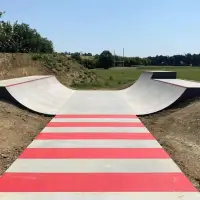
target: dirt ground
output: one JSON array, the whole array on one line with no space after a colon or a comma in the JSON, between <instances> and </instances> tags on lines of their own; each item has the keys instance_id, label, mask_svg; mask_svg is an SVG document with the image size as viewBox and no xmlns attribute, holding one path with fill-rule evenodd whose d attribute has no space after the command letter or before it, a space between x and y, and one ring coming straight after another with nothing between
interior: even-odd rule
<instances>
[{"instance_id":1,"label":"dirt ground","mask_svg":"<svg viewBox=\"0 0 200 200\"><path fill-rule=\"evenodd\" d=\"M51 119L50 117L47 117L39 115L34 113L30 113L29 111L19 108L14 105L4 102L0 101L0 136L1 140L0 145L0 174L2 174L15 160L31 142L35 137L45 126Z\"/></svg>"},{"instance_id":2,"label":"dirt ground","mask_svg":"<svg viewBox=\"0 0 200 200\"><path fill-rule=\"evenodd\" d=\"M146 126L149 130L164 148L168 152L172 158L180 168L192 182L200 192L200 130L200 101L198 100L184 107L180 108L167 110L160 113L149 116L144 117L140 117L141 120Z\"/></svg>"}]
</instances>

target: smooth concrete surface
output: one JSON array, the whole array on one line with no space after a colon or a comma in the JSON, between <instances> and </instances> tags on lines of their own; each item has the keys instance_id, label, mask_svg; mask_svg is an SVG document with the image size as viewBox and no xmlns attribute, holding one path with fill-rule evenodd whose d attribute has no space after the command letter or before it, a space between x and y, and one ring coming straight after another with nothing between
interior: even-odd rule
<instances>
[{"instance_id":1,"label":"smooth concrete surface","mask_svg":"<svg viewBox=\"0 0 200 200\"><path fill-rule=\"evenodd\" d=\"M139 78L133 85L126 89L117 91L106 91L102 90L96 91L88 90L82 91L69 89L61 84L54 76L39 76L25 77L0 81L0 86L5 87L9 94L17 101L24 106L36 112L49 115L64 114L64 113L79 114L116 114L121 113L128 114L145 115L154 113L162 110L168 107L180 99L186 92L192 88L198 89L200 88L200 84L193 81L188 81L176 79L176 72L160 71L144 71ZM196 94L200 95L200 92L195 91ZM192 97L192 93L188 96Z\"/></svg>"},{"instance_id":2,"label":"smooth concrete surface","mask_svg":"<svg viewBox=\"0 0 200 200\"><path fill-rule=\"evenodd\" d=\"M4 80L0 80L0 87L4 86L8 86L12 85L19 84L31 81L35 81L41 79L49 77L52 77L50 76L25 76L27 77L22 77L11 79Z\"/></svg>"},{"instance_id":3,"label":"smooth concrete surface","mask_svg":"<svg viewBox=\"0 0 200 200\"><path fill-rule=\"evenodd\" d=\"M88 163L88 159L17 159L13 164L6 172L29 173L57 173L55 172L64 173L104 173L108 172L113 173L168 173L173 173L182 172L172 159L91 159Z\"/></svg>"},{"instance_id":4,"label":"smooth concrete surface","mask_svg":"<svg viewBox=\"0 0 200 200\"><path fill-rule=\"evenodd\" d=\"M166 83L172 84L183 87L190 88L200 88L200 82L190 81L191 80L176 79L155 79L153 80L160 81Z\"/></svg>"},{"instance_id":5,"label":"smooth concrete surface","mask_svg":"<svg viewBox=\"0 0 200 200\"><path fill-rule=\"evenodd\" d=\"M55 115L57 111L70 97L73 93L74 91L70 89L69 89L57 81L57 79L53 76L51 77L45 77L41 79L38 79L34 81L32 80L28 82L21 84L17 84L13 86L7 86L6 88L10 95L15 99L21 104L29 109L30 109L39 113L50 115Z\"/></svg>"},{"instance_id":6,"label":"smooth concrete surface","mask_svg":"<svg viewBox=\"0 0 200 200\"><path fill-rule=\"evenodd\" d=\"M146 147L151 148L161 148L160 144L155 140L133 140L135 141L129 140L99 140L101 139L97 140L92 139L90 140L86 139L88 140L58 140L54 141L50 140L43 140L45 141L39 140L35 140L27 147L30 148L87 148L126 148L142 148Z\"/></svg>"},{"instance_id":7,"label":"smooth concrete surface","mask_svg":"<svg viewBox=\"0 0 200 200\"><path fill-rule=\"evenodd\" d=\"M142 73L138 80L133 85L126 89L118 91L79 91L74 94L58 112L58 114L67 113L88 113L86 114L98 113L102 114L113 113L111 114L123 113L140 115L144 115L154 113L166 108L171 105L180 98L187 88L183 87L180 87L163 82L155 81L151 78L158 76L166 78L170 77L174 76L173 72L153 71L148 71ZM93 103L97 101L99 103ZM79 102L81 98L81 103Z\"/></svg>"},{"instance_id":8,"label":"smooth concrete surface","mask_svg":"<svg viewBox=\"0 0 200 200\"><path fill-rule=\"evenodd\" d=\"M186 88L182 87L180 87L166 83L157 81L154 81L154 80L150 78L152 77L154 72L145 72L139 77L138 81L130 87L124 90L119 92L123 97L129 106L131 107L135 114L140 115L144 115L154 113L164 109L173 104L176 100L180 98L183 93L185 92ZM162 79L160 80L164 80L166 79Z\"/></svg>"},{"instance_id":9,"label":"smooth concrete surface","mask_svg":"<svg viewBox=\"0 0 200 200\"><path fill-rule=\"evenodd\" d=\"M121 133L125 132L130 133L134 132L141 133L147 133L148 131L146 127L98 127L98 129L95 127L45 127L43 131L43 132L50 133L54 132L61 133L65 134L65 133L69 132L73 133L78 132L86 132L91 133L100 132L117 133Z\"/></svg>"},{"instance_id":10,"label":"smooth concrete surface","mask_svg":"<svg viewBox=\"0 0 200 200\"><path fill-rule=\"evenodd\" d=\"M58 110L57 114L71 113L74 114L97 114L95 113L102 114L116 114L120 113L129 114L135 114L132 108L128 105L126 101L123 97L121 93L114 91L76 91L71 97L63 106L60 110Z\"/></svg>"},{"instance_id":11,"label":"smooth concrete surface","mask_svg":"<svg viewBox=\"0 0 200 200\"><path fill-rule=\"evenodd\" d=\"M116 118L118 119L112 118L103 118L102 117L101 122L139 122L141 121L137 118ZM73 119L63 118L54 118L50 121L53 122L76 122L77 118L75 119L71 118ZM79 122L99 122L99 118L79 118Z\"/></svg>"}]
</instances>

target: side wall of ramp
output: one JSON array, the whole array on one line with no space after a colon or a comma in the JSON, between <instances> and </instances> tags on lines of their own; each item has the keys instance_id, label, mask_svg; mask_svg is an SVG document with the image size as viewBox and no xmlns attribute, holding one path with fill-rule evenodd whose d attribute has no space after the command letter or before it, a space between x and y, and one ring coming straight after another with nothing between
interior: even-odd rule
<instances>
[{"instance_id":1,"label":"side wall of ramp","mask_svg":"<svg viewBox=\"0 0 200 200\"><path fill-rule=\"evenodd\" d=\"M200 196L196 189L142 123L135 115L120 114L116 115L78 115L62 114L53 118L29 146L25 150L3 175L0 179L0 199L13 200L67 200L100 200L104 199L109 200L161 200L200 200Z\"/></svg>"}]
</instances>

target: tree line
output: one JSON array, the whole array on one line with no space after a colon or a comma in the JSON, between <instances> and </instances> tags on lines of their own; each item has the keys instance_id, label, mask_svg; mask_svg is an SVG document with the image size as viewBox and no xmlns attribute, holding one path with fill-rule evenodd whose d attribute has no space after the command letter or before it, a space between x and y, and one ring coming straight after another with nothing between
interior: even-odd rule
<instances>
[{"instance_id":1,"label":"tree line","mask_svg":"<svg viewBox=\"0 0 200 200\"><path fill-rule=\"evenodd\" d=\"M13 24L11 24L8 20L7 22L2 20L0 22L0 52L15 53L19 52L22 53L31 53L29 52L36 53L50 53L54 52L53 44L52 41L51 41L46 38L41 36L36 30L31 28L28 24L23 23L19 24L17 21ZM0 12L0 18L3 18L2 17L5 12Z\"/></svg>"},{"instance_id":2,"label":"tree line","mask_svg":"<svg viewBox=\"0 0 200 200\"><path fill-rule=\"evenodd\" d=\"M136 65L146 65L163 66L161 65L168 66L200 66L200 54L191 54L187 53L189 54L181 55L165 56L161 55L153 56L155 57L150 56L145 58L133 57L125 57L124 60L124 65L128 67ZM123 58L121 57L117 57L116 60L123 60Z\"/></svg>"},{"instance_id":3,"label":"tree line","mask_svg":"<svg viewBox=\"0 0 200 200\"><path fill-rule=\"evenodd\" d=\"M149 65L161 65L178 66L200 66L200 54L191 54L190 53L183 55L165 56L160 55L160 56L153 57L149 57L147 58L149 61Z\"/></svg>"},{"instance_id":4,"label":"tree line","mask_svg":"<svg viewBox=\"0 0 200 200\"><path fill-rule=\"evenodd\" d=\"M110 51L106 50L99 55L96 54L93 58L94 59L84 59L84 57L81 57L80 54L71 54L71 57L76 59L79 63L83 64L86 67L91 69L94 68L103 68L107 69L111 67L120 67L122 66L122 62L116 62L114 65L114 61L124 61L124 65L125 67L144 66L191 66L200 66L200 54L192 54L178 55L168 56L158 55L160 56L142 58L138 57L124 57L116 56L114 57Z\"/></svg>"},{"instance_id":5,"label":"tree line","mask_svg":"<svg viewBox=\"0 0 200 200\"><path fill-rule=\"evenodd\" d=\"M64 54L69 55L73 55L86 56L92 56L92 53L85 53L77 52L73 53L69 52L64 52Z\"/></svg>"}]
</instances>

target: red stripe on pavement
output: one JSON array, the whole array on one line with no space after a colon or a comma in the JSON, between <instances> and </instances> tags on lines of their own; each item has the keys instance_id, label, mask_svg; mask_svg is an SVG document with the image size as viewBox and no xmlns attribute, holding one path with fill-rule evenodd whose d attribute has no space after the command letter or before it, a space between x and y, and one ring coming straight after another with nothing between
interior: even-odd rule
<instances>
[{"instance_id":1,"label":"red stripe on pavement","mask_svg":"<svg viewBox=\"0 0 200 200\"><path fill-rule=\"evenodd\" d=\"M67 158L74 159L83 158L87 159L89 158L94 159L98 159L102 158L109 159L115 158L124 159L132 158L139 159L166 159L170 158L168 154L166 153L164 149L160 148L140 148L136 149L128 148L91 148L39 148L28 148L18 157L21 158L28 158L33 159L31 158L44 159L62 159Z\"/></svg>"},{"instance_id":2,"label":"red stripe on pavement","mask_svg":"<svg viewBox=\"0 0 200 200\"><path fill-rule=\"evenodd\" d=\"M49 140L74 139L125 139L142 140L155 140L155 139L151 133L109 133L70 133L49 133L41 132L37 137L36 139L43 140Z\"/></svg>"},{"instance_id":3,"label":"red stripe on pavement","mask_svg":"<svg viewBox=\"0 0 200 200\"><path fill-rule=\"evenodd\" d=\"M86 114L88 115L84 114L68 114L70 115L66 114L59 114L61 115L56 115L55 118L137 118L137 116L136 115L120 114L109 114L105 115L99 114Z\"/></svg>"},{"instance_id":4,"label":"red stripe on pavement","mask_svg":"<svg viewBox=\"0 0 200 200\"><path fill-rule=\"evenodd\" d=\"M48 122L50 123L46 126L49 127L144 127L144 125L140 122Z\"/></svg>"},{"instance_id":5,"label":"red stripe on pavement","mask_svg":"<svg viewBox=\"0 0 200 200\"><path fill-rule=\"evenodd\" d=\"M194 187L185 176L183 173L69 173L6 173L1 177L0 186L0 192L195 192L197 191Z\"/></svg>"}]
</instances>

